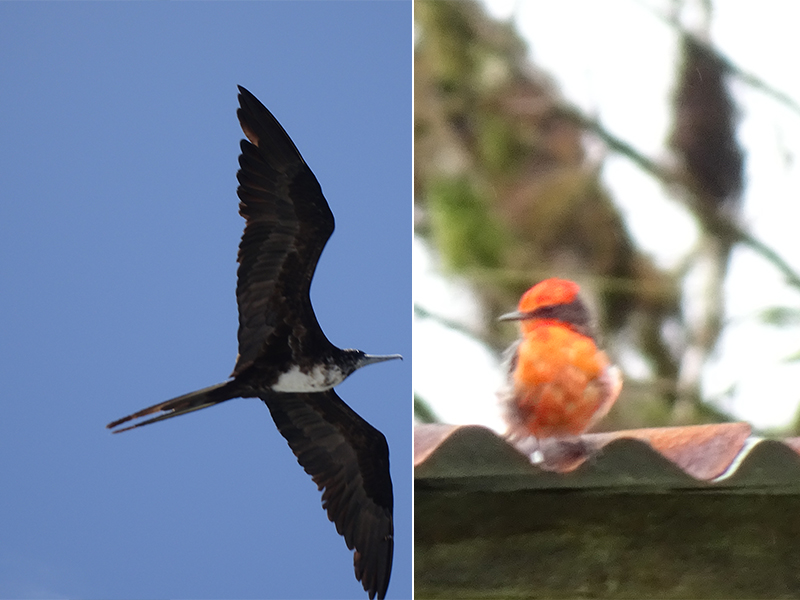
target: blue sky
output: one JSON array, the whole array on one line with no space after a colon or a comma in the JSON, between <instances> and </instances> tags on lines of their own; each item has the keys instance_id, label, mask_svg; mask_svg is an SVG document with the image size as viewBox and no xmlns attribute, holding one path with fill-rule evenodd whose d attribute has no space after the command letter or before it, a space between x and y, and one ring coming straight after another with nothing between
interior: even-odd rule
<instances>
[{"instance_id":1,"label":"blue sky","mask_svg":"<svg viewBox=\"0 0 800 600\"><path fill-rule=\"evenodd\" d=\"M336 230L320 261L311 293L319 321L333 343L374 353L402 353L406 360L367 367L337 388L343 399L389 438L395 493L396 552L389 598L411 597L411 3L0 3L0 342L3 415L0 426L0 597L164 598L366 598L353 575L351 555L322 510L317 488L297 463L260 400L240 400L114 437L105 428L107 422L149 405L227 379L236 358L235 256L244 221L238 216L235 177L241 132L235 115L237 83L246 86L278 117L317 176L336 217Z\"/></svg>"}]
</instances>

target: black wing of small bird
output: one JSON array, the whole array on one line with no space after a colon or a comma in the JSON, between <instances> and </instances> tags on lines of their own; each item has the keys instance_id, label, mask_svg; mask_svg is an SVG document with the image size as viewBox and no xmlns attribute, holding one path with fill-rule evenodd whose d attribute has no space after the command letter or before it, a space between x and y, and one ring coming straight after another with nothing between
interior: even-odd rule
<instances>
[{"instance_id":1,"label":"black wing of small bird","mask_svg":"<svg viewBox=\"0 0 800 600\"><path fill-rule=\"evenodd\" d=\"M393 554L393 495L389 469L388 447L384 436L355 413L331 390L309 393L272 391L275 376L295 365L321 364L324 358L350 352L358 355L348 374L358 367L400 356L372 356L356 351L341 351L329 342L319 326L310 301L310 284L321 253L334 228L334 219L316 179L288 135L269 111L247 90L240 87L238 118L247 139L241 142L239 181L240 214L247 220L238 255L239 354L231 380L159 403L107 425L111 428L152 415L156 416L113 431L117 433L191 412L238 397L260 397L267 404L275 422L301 464L323 491L323 506L350 549L354 549L355 574L371 597L383 598L389 584Z\"/></svg>"},{"instance_id":2,"label":"black wing of small bird","mask_svg":"<svg viewBox=\"0 0 800 600\"><path fill-rule=\"evenodd\" d=\"M393 553L393 501L392 484L389 472L389 451L385 437L345 404L334 391L297 394L270 394L263 397L281 434L285 437L300 464L323 492L323 507L350 549L355 549L354 562L356 578L361 581L370 598L384 598L390 578Z\"/></svg>"}]
</instances>

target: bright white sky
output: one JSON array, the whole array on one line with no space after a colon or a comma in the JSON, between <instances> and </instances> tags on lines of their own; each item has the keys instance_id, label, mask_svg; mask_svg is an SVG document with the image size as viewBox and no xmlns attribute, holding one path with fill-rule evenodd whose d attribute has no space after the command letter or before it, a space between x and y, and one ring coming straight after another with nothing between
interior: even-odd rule
<instances>
[{"instance_id":1,"label":"bright white sky","mask_svg":"<svg viewBox=\"0 0 800 600\"><path fill-rule=\"evenodd\" d=\"M528 42L534 63L555 77L565 97L588 113L598 116L607 128L653 158L666 157L664 145L668 130L677 40L676 33L652 14L667 2L566 0L560 2L544 1L483 0L491 15L501 19L514 18L517 29ZM779 330L763 326L753 317L759 310L776 305L800 307L800 293L785 286L781 275L770 265L747 249L735 250L726 284L727 327L714 360L703 375L706 396L718 395L735 384L735 392L724 408L759 427L781 426L791 420L800 402L800 363L786 363L784 359L800 349L800 327ZM800 116L762 93L737 82L733 88L742 113L738 137L747 153L744 223L800 272L800 245L796 242L800 217ZM479 344L427 320L414 319L414 387L444 421L454 423L480 423L503 430L493 399L501 380L496 358ZM765 2L716 2L711 32L712 42L741 68L800 101L800 81L794 61L800 54L800 41L796 34L800 4L774 0ZM604 162L603 177L639 244L664 267L674 267L690 252L697 236L692 220L655 182L623 158L612 155ZM428 249L417 239L413 252L414 302L439 315L479 328L480 311L465 284L441 276ZM636 363L622 365L635 376Z\"/></svg>"}]
</instances>

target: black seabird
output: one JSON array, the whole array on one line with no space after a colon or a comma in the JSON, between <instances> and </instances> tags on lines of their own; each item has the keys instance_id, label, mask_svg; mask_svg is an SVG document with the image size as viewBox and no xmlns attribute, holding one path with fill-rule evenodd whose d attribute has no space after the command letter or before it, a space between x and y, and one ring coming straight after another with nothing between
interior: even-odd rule
<instances>
[{"instance_id":1,"label":"black seabird","mask_svg":"<svg viewBox=\"0 0 800 600\"><path fill-rule=\"evenodd\" d=\"M369 355L359 350L337 348L327 339L319 325L310 302L309 289L319 257L334 228L334 219L316 178L279 122L250 92L240 86L237 115L247 140L242 140L237 177L240 214L247 220L238 255L239 355L230 380L157 404L109 424L109 429L149 415L159 415L113 431L117 433L212 406L237 397L259 397L266 403L275 423L303 467L322 492L323 507L354 554L355 575L371 598L384 598L389 583L393 553L393 495L386 438L345 404L332 389L356 370L366 365L402 357L398 355Z\"/></svg>"}]
</instances>

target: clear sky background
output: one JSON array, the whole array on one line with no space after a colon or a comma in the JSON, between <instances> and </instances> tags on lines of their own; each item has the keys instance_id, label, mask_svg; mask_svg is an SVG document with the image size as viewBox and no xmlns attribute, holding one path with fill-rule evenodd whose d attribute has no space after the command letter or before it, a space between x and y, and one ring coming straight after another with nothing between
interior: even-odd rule
<instances>
[{"instance_id":1,"label":"clear sky background","mask_svg":"<svg viewBox=\"0 0 800 600\"><path fill-rule=\"evenodd\" d=\"M566 99L602 122L605 127L658 161L666 158L665 141L669 133L678 38L676 32L656 17L667 12L670 0L559 0L482 0L491 16L511 21L528 44L532 60L553 77ZM784 284L783 277L774 267L748 249L734 249L725 286L727 327L702 378L705 394L723 396L722 408L760 428L783 427L795 417L800 401L797 390L800 362L785 360L799 351L799 327L767 327L756 318L760 311L776 306L799 307L800 293ZM732 88L742 114L737 134L746 154L742 223L746 228L775 249L796 271L800 271L800 247L797 234L800 217L800 115L764 94L735 80ZM503 378L498 358L481 345L428 319L414 320L414 341L418 367L436 360L437 370L415 369L414 386L442 420L453 423L479 423L505 430L494 395ZM796 28L800 15L799 3L774 0L755 2L714 1L711 42L743 69L800 102L800 84L796 64L800 49ZM661 186L626 159L611 153L603 162L602 175L634 238L664 268L675 268L693 250L698 231L690 215ZM476 327L484 317L466 285L453 278L444 278L431 252L418 240L414 248L415 301L431 312ZM642 361L622 360L628 375L643 376ZM690 302L699 299L696 277L686 281ZM468 370L471 378L458 377Z\"/></svg>"},{"instance_id":2,"label":"clear sky background","mask_svg":"<svg viewBox=\"0 0 800 600\"><path fill-rule=\"evenodd\" d=\"M102 598L366 598L353 574L352 555L323 512L316 486L300 467L259 399L239 400L114 437L105 428L106 423L154 403L227 379L237 354L236 253L243 226L235 193L240 128L235 115L237 84L246 86L278 117L317 176L336 217L336 230L323 255L311 291L320 325L334 344L375 353L402 353L407 360L366 367L337 388L343 399L389 438L395 493L396 551L389 598L411 596L411 3L0 3L0 379L3 385L0 441L0 597Z\"/></svg>"}]
</instances>

